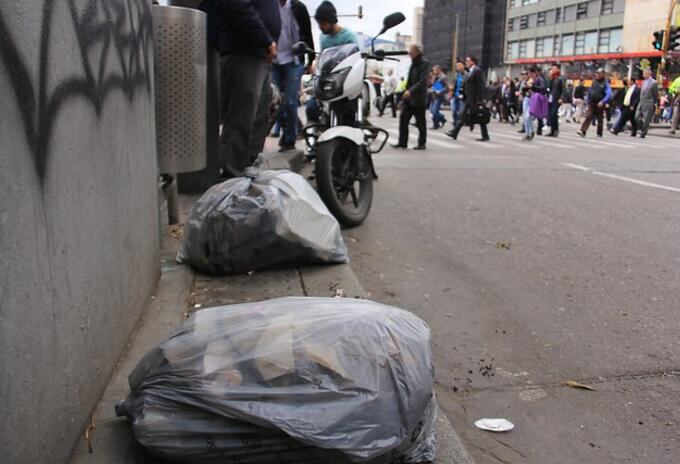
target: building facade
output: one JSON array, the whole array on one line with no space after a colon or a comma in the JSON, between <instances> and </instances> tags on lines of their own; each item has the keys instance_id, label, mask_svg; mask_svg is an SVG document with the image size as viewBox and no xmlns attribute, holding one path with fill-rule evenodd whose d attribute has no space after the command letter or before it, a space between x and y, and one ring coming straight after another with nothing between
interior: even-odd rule
<instances>
[{"instance_id":1,"label":"building facade","mask_svg":"<svg viewBox=\"0 0 680 464\"><path fill-rule=\"evenodd\" d=\"M425 54L431 62L439 64L450 70L454 60L469 55L473 55L477 57L482 68L492 69L503 65L504 28L506 9L506 0L425 0L423 23L423 43Z\"/></svg>"},{"instance_id":2,"label":"building facade","mask_svg":"<svg viewBox=\"0 0 680 464\"><path fill-rule=\"evenodd\" d=\"M522 67L534 64L545 67L554 62L560 63L564 74L573 79L589 78L597 68L604 67L615 82L628 77L638 78L642 68L656 65L662 54L651 47L652 33L664 27L669 4L668 0L508 0L507 13L505 43L506 74L516 75Z\"/></svg>"},{"instance_id":3,"label":"building facade","mask_svg":"<svg viewBox=\"0 0 680 464\"><path fill-rule=\"evenodd\" d=\"M422 45L423 41L423 21L424 11L423 7L414 7L413 27L412 38L414 44Z\"/></svg>"}]
</instances>

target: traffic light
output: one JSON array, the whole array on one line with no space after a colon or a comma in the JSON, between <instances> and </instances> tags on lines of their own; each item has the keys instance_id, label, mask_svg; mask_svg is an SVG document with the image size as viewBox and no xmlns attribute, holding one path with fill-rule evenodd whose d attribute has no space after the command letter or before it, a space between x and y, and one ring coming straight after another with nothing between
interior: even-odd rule
<instances>
[{"instance_id":1,"label":"traffic light","mask_svg":"<svg viewBox=\"0 0 680 464\"><path fill-rule=\"evenodd\" d=\"M680 27L674 26L670 29L669 42L669 46L668 50L672 51L675 50L677 51L680 50Z\"/></svg>"},{"instance_id":2,"label":"traffic light","mask_svg":"<svg viewBox=\"0 0 680 464\"><path fill-rule=\"evenodd\" d=\"M652 43L653 46L655 50L662 50L663 46L664 30L660 30L653 33L654 39Z\"/></svg>"}]
</instances>

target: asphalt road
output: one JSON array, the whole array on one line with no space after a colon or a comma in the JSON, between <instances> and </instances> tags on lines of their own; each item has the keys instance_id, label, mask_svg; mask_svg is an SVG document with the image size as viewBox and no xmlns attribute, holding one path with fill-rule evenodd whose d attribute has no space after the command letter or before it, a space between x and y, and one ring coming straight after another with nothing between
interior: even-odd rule
<instances>
[{"instance_id":1,"label":"asphalt road","mask_svg":"<svg viewBox=\"0 0 680 464\"><path fill-rule=\"evenodd\" d=\"M440 132L429 131L427 152L388 149L375 157L379 178L372 212L365 225L347 232L355 272L373 299L408 308L426 320L432 327L439 398L443 409L478 463L680 463L680 138L664 137L662 130L644 140L609 135L597 140L593 127L585 140L577 137L575 124L564 124L559 139L536 138L533 143L523 143L513 126L492 124L490 144L474 142L479 132L462 131L457 143ZM472 422L483 417L505 417L517 425L511 433L493 434L475 429ZM371 120L396 136L397 120L385 117ZM573 389L563 384L570 379L592 386L595 391Z\"/></svg>"}]
</instances>

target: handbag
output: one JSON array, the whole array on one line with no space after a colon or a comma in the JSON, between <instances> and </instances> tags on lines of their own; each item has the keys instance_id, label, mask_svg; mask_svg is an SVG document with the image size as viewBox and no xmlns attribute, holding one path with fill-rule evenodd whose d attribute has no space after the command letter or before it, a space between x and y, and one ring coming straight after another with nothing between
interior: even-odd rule
<instances>
[{"instance_id":1,"label":"handbag","mask_svg":"<svg viewBox=\"0 0 680 464\"><path fill-rule=\"evenodd\" d=\"M466 112L465 122L470 125L482 125L489 124L491 118L491 114L489 109L484 105L475 105L474 107L470 107Z\"/></svg>"}]
</instances>

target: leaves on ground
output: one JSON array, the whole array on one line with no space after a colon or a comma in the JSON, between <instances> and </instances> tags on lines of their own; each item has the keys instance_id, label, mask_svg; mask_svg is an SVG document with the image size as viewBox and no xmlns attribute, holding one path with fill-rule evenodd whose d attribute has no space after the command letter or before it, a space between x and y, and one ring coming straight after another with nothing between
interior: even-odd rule
<instances>
[{"instance_id":1,"label":"leaves on ground","mask_svg":"<svg viewBox=\"0 0 680 464\"><path fill-rule=\"evenodd\" d=\"M566 381L565 384L566 385L572 388L579 389L587 390L591 391L595 391L594 388L588 385L582 384L578 382L569 380L571 381Z\"/></svg>"},{"instance_id":2,"label":"leaves on ground","mask_svg":"<svg viewBox=\"0 0 680 464\"><path fill-rule=\"evenodd\" d=\"M500 242L496 243L496 249L501 249L510 250L512 245L511 242Z\"/></svg>"}]
</instances>

